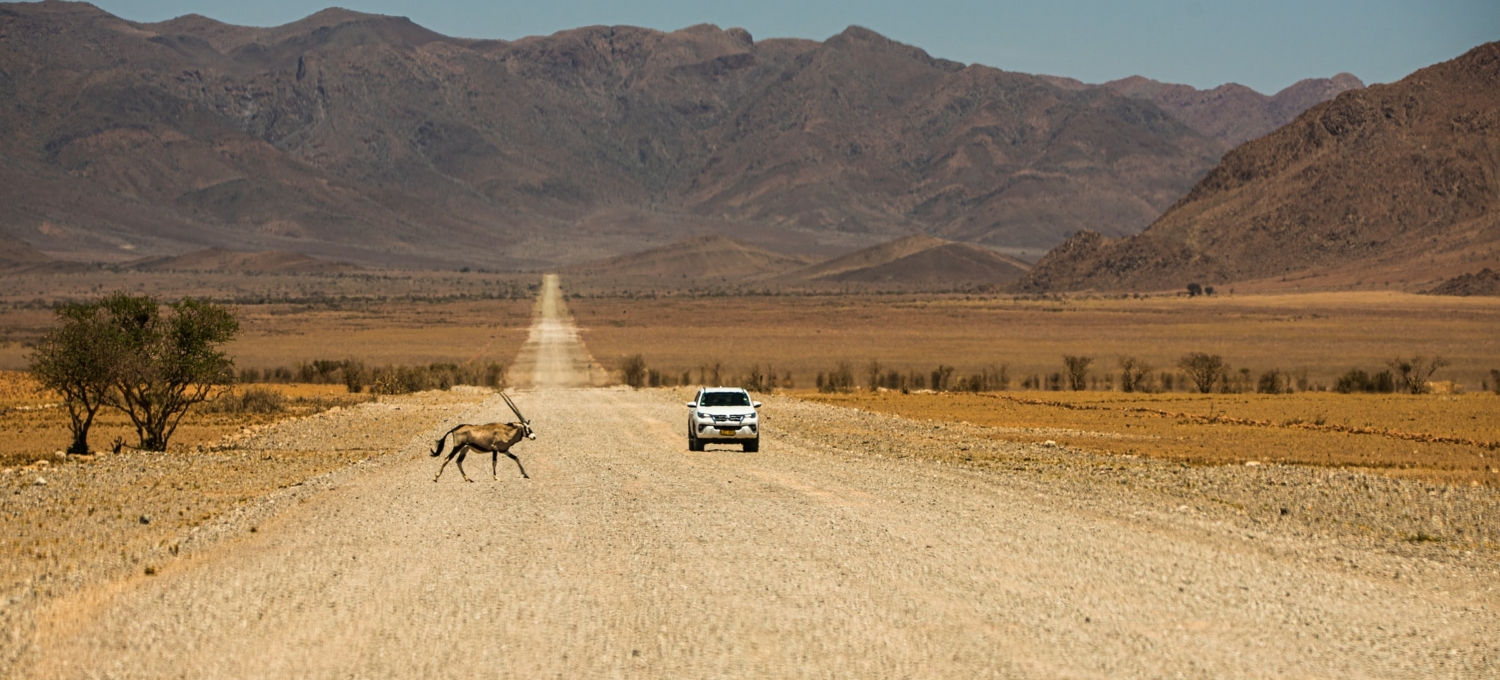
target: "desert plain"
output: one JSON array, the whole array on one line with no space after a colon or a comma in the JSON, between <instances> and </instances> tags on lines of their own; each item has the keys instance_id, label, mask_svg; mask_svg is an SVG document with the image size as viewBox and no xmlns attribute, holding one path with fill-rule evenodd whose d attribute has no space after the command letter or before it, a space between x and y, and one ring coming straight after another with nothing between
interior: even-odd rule
<instances>
[{"instance_id":1,"label":"desert plain","mask_svg":"<svg viewBox=\"0 0 1500 680\"><path fill-rule=\"evenodd\" d=\"M1384 662L1357 643L1327 669L1473 678L1494 669L1497 657L1485 643L1494 571L1500 548L1493 531L1500 476L1500 398L1490 390L1500 308L1494 298L1455 298L1379 292L1199 296L1014 296L990 293L730 294L571 293L563 280L552 307L615 386L560 390L526 380L548 353L530 350L545 288L539 277L458 273L367 276L368 293L337 275L257 276L231 285L207 277L109 274L109 286L159 295L221 295L243 326L228 350L240 368L293 375L316 360L357 360L369 366L504 363L549 442L524 459L534 474L558 480L580 455L601 470L609 503L634 503L657 484L685 484L706 465L753 495L718 498L751 514L725 522L763 522L815 565L822 560L799 524L832 508L886 524L860 508L887 502L889 475L917 475L900 502L920 502L939 488L991 488L1017 504L1021 488L1071 499L1065 511L1044 500L1032 512L1064 512L1063 528L1112 507L1169 534L1215 526L1199 548L1226 560L1250 536L1276 542L1270 553L1236 557L1256 569L1307 561L1383 592L1413 618L1410 642L1383 638ZM79 293L29 299L19 292L0 309L3 428L3 586L9 595L7 667L24 676L81 677L107 658L143 673L182 667L224 677L254 658L244 646L212 637L239 624L199 611L196 624L152 623L152 598L175 597L262 564L277 540L298 544L283 568L326 563L328 546L384 540L366 516L360 525L326 524L340 539L326 546L302 533L306 517L342 518L340 495L382 493L397 514L427 465L432 439L459 421L510 416L485 387L460 387L408 395L353 393L343 384L278 381L239 384L188 415L167 453L107 449L134 434L122 416L106 413L94 429L94 456L57 457L67 441L66 415L22 373L31 344L52 322L50 303ZM535 671L734 674L786 668L791 659L756 647L800 626L791 620L750 629L726 619L746 636L742 644L692 634L645 642L634 624L622 623L634 645L583 659L534 650L524 657ZM675 471L631 457L683 456L681 424L666 415L699 384L740 384L757 375L766 408L768 448L756 458L717 446ZM941 666L958 673L994 664L979 639L943 642L896 632L925 630L918 615L860 630L835 627L812 667L896 673L950 644L967 651ZM1096 653L1084 667L1145 672L1179 657L1142 651L1131 626L1168 625L1156 596L1126 590L1103 597L1134 613L1112 623L1124 646L1073 640ZM726 552L650 548L679 540L650 522L619 539L655 561L650 573L675 573L680 559L717 568L723 559L769 559L755 533L701 534ZM1340 394L1331 389L1348 370L1384 371L1387 359L1443 356L1434 394ZM1257 616L1225 618L1226 598L1208 597L1183 635L1205 650L1274 643ZM943 536L945 559L1000 549L965 532L1001 532L961 494L914 535ZM950 365L954 379L1004 369L1009 386L972 390L869 389L870 362L910 377ZM863 577L817 585L858 598L870 588L903 588L870 571L856 533L818 535ZM1218 353L1243 381L1204 395L1190 388L1175 360L1186 352ZM623 418L644 418L646 438L621 449L567 423L577 408L619 429ZM607 504L588 530L533 516L582 550L638 511ZM823 600L791 589L778 597L838 622L887 610L891 603L824 609ZM683 529L719 491L675 489L684 508L646 510ZM1065 354L1094 357L1085 390L1049 389ZM1120 392L1118 359L1128 355L1155 368L1144 392ZM334 672L374 658L336 654L321 661L295 654L276 666ZM1052 653L1036 657L1011 650L1002 665L1027 675L1060 673ZM499 535L479 528L483 544L465 544L460 521L444 550L466 565ZM694 600L658 591L663 616L717 619ZM664 386L635 390L622 386L620 368L635 354ZM1320 567L1274 586L1313 582L1309 603L1343 590ZM139 625L175 631L116 649L98 642ZM843 362L856 376L850 391L819 391L816 382ZM1437 634L1456 597L1469 598L1470 627ZM234 407L248 390L275 391L283 400L269 412ZM1305 672L1323 647L1311 642L1275 669ZM621 611L599 602L558 620L609 621ZM470 456L468 473L483 484L513 485L506 468L491 482L483 456ZM178 655L179 643L217 648L223 668ZM530 547L506 552L516 569L552 571ZM1056 612L1004 606L1032 632ZM610 583L606 552L584 561L582 577ZM1276 370L1291 393L1256 394L1253 381ZM328 587L292 576L269 586L305 595ZM1198 673L1243 671L1229 656L1210 654ZM783 487L814 506L764 504ZM375 616L358 605L320 626ZM275 642L282 628L253 626L255 639ZM1348 627L1329 618L1319 635L1347 635ZM757 584L730 579L722 598ZM1064 637L1080 635L1096 623L1073 623ZM567 582L548 581L542 592L567 592ZM1443 591L1408 590L1414 577ZM1301 616L1314 605L1276 604ZM990 579L957 571L941 579ZM1143 508L1172 520L1140 520ZM74 278L85 293L106 287ZM387 660L374 667L417 669ZM519 595L506 588L479 597Z\"/></svg>"}]
</instances>

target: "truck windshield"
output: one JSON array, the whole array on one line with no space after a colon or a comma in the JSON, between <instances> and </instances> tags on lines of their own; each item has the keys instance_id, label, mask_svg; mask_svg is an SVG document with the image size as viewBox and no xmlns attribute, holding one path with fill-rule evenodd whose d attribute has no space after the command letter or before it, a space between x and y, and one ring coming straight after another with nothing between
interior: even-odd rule
<instances>
[{"instance_id":1,"label":"truck windshield","mask_svg":"<svg viewBox=\"0 0 1500 680\"><path fill-rule=\"evenodd\" d=\"M750 402L746 393L742 392L705 392L702 397L700 405L706 407L731 406L749 406Z\"/></svg>"}]
</instances>

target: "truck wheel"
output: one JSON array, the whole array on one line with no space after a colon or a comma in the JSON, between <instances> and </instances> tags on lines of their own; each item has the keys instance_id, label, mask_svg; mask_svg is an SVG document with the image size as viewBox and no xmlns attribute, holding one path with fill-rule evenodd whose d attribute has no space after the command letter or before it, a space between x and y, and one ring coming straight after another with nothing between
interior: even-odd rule
<instances>
[{"instance_id":1,"label":"truck wheel","mask_svg":"<svg viewBox=\"0 0 1500 680\"><path fill-rule=\"evenodd\" d=\"M751 440L746 440L743 444L743 451L749 453L758 452L759 446L759 439L758 438Z\"/></svg>"}]
</instances>

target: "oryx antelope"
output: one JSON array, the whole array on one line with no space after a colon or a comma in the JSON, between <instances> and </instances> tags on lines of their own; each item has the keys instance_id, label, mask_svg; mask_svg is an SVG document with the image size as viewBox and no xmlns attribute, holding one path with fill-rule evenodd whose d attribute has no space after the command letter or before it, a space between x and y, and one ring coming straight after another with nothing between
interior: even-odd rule
<instances>
[{"instance_id":1,"label":"oryx antelope","mask_svg":"<svg viewBox=\"0 0 1500 680\"><path fill-rule=\"evenodd\" d=\"M473 482L467 476L462 465L469 449L492 453L492 477L497 478L498 454L503 453L515 461L524 479L529 478L520 461L509 449L523 438L536 439L529 420L524 418L508 395L501 391L501 395L520 421L515 423L493 423L481 425L460 424L441 436L430 455L436 457L442 454L446 440L451 436L453 440L453 447L434 478L436 483L449 462L457 456L456 464L465 481Z\"/></svg>"}]
</instances>

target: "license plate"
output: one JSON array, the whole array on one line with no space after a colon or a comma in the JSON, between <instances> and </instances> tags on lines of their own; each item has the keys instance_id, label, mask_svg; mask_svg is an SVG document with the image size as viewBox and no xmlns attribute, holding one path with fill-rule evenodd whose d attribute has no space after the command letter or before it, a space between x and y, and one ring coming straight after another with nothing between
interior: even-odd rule
<instances>
[{"instance_id":1,"label":"license plate","mask_svg":"<svg viewBox=\"0 0 1500 680\"><path fill-rule=\"evenodd\" d=\"M722 436L731 436L735 434L738 430L730 429L720 429L719 431Z\"/></svg>"}]
</instances>

